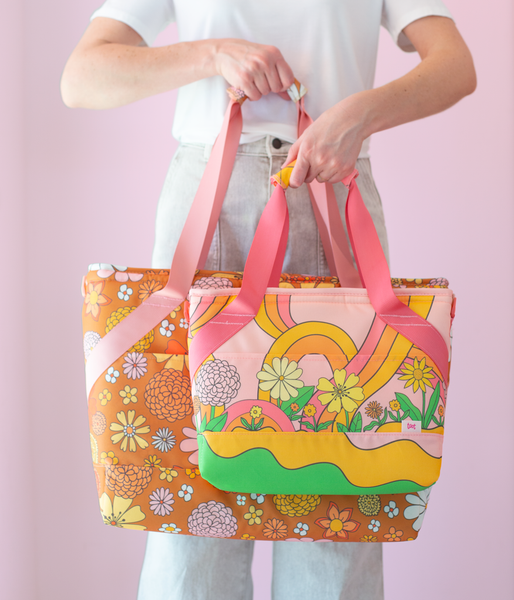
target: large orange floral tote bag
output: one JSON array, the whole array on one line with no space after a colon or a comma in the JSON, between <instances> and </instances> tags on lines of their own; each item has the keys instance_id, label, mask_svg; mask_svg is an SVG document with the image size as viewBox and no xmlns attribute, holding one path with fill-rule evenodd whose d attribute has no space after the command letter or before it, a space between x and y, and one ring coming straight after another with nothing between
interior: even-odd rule
<instances>
[{"instance_id":1,"label":"large orange floral tote bag","mask_svg":"<svg viewBox=\"0 0 514 600\"><path fill-rule=\"evenodd\" d=\"M242 273L198 271L205 260L227 186L241 131L241 97L231 100L220 135L214 147L170 270L136 269L103 264L92 265L83 282L83 325L91 446L102 521L109 526L162 532L163 536L181 534L221 538L301 541L400 541L416 539L428 503L430 487L422 487L424 480L407 491L356 485L351 494L318 490L290 492L285 489L268 492L267 471L260 485L216 486L205 479L199 465L205 432L243 428L246 435L278 429L268 412L280 408L295 430L311 431L307 423L326 432L349 427L342 415L337 418L335 427L322 424L334 413L332 400L323 405L321 394L331 395L346 366L340 365L337 382L325 374L327 390L311 390L310 379L300 387L292 356L288 363L272 361L255 372L262 373L250 395L251 406L237 418L233 412L225 418L237 381L220 361L205 356L197 365L212 363L210 375L205 369L194 395L191 390L188 339L191 313L195 329L201 325L201 307L190 311L187 297L193 282L192 300L197 303L196 291L238 292L243 282ZM337 290L340 286L362 288L359 275L351 266L350 252L341 241L339 224L333 224L330 186L313 184L312 201L333 276L325 278L280 274L277 290ZM403 399L398 410L383 401L361 401L354 396L358 387L365 389L363 375L355 382L347 366L345 380L351 391L349 399L359 404L364 427L385 431L417 415ZM429 404L438 381L442 381L438 365L410 351L398 367L405 376L403 393L416 407L420 389ZM441 292L448 286L443 280L419 281L396 280L402 303L413 292L422 297L424 288ZM440 383L441 396L430 420L425 406L423 429L444 428L445 383ZM310 124L298 88L296 94L300 130ZM272 313L266 326L272 333L285 312ZM276 392L273 377L285 376L283 387L291 396ZM218 374L228 375L224 389L216 389ZM358 422L351 410L350 431ZM269 407L263 405L262 394L267 394ZM343 282L336 275L346 268ZM223 302L230 303L234 297L225 295ZM204 367L192 371L196 377ZM328 411L320 419L322 406ZM394 394L388 401L399 400Z\"/></svg>"}]
</instances>

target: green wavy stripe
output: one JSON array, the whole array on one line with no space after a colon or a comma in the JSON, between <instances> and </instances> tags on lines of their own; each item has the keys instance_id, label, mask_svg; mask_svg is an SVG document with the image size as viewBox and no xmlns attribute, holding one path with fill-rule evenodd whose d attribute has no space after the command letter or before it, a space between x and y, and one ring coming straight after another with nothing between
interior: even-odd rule
<instances>
[{"instance_id":1,"label":"green wavy stripe","mask_svg":"<svg viewBox=\"0 0 514 600\"><path fill-rule=\"evenodd\" d=\"M335 465L328 463L315 464L296 469L287 469L280 465L268 450L261 448L249 450L235 457L227 458L216 455L211 449L203 436L198 436L199 450L199 466L202 477L216 487L225 491L268 494L320 494L349 495L407 493L414 493L426 488L412 481L401 480L373 487L360 487L350 483L342 471Z\"/></svg>"}]
</instances>

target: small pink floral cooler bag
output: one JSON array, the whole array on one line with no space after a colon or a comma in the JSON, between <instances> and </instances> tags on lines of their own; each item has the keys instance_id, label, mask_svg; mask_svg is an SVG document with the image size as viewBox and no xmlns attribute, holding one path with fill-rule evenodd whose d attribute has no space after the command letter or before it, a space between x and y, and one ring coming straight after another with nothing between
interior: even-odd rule
<instances>
[{"instance_id":1,"label":"small pink floral cooler bag","mask_svg":"<svg viewBox=\"0 0 514 600\"><path fill-rule=\"evenodd\" d=\"M373 226L352 175L348 180L347 224L358 271L354 267L331 186L314 182L310 187L312 203L332 276L320 277L280 274L289 229L284 190L290 169L277 175L278 184L263 214L243 273L202 271L225 194L241 133L242 96L232 98L169 271L93 265L84 281L83 325L92 455L103 521L109 526L220 538L298 541L405 541L417 538L431 491L440 471L449 362L450 332L455 302L446 280L392 280ZM303 108L304 88L297 83L289 94L297 104L299 134L312 122Z\"/></svg>"}]
</instances>

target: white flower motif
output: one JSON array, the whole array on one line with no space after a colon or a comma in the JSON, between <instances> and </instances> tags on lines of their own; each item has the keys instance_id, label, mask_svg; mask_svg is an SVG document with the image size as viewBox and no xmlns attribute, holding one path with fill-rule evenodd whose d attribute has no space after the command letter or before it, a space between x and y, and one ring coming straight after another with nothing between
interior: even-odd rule
<instances>
[{"instance_id":1,"label":"white flower motif","mask_svg":"<svg viewBox=\"0 0 514 600\"><path fill-rule=\"evenodd\" d=\"M304 371L298 367L296 361L290 361L286 358L281 358L275 357L272 362L272 366L263 363L263 370L257 373L257 377L260 381L259 388L264 391L270 391L272 398L282 401L287 401L292 397L298 397L298 389L304 387L304 382L298 379Z\"/></svg>"},{"instance_id":2,"label":"white flower motif","mask_svg":"<svg viewBox=\"0 0 514 600\"><path fill-rule=\"evenodd\" d=\"M431 488L420 490L416 495L412 494L406 495L406 499L411 505L404 509L404 517L409 520L416 519L412 526L415 531L419 531L421 528L428 502L431 490Z\"/></svg>"},{"instance_id":3,"label":"white flower motif","mask_svg":"<svg viewBox=\"0 0 514 600\"><path fill-rule=\"evenodd\" d=\"M152 436L152 445L158 450L162 452L167 452L173 448L176 442L172 430L169 430L169 428L161 428L156 431L156 435Z\"/></svg>"},{"instance_id":4,"label":"white flower motif","mask_svg":"<svg viewBox=\"0 0 514 600\"><path fill-rule=\"evenodd\" d=\"M105 376L106 381L110 383L116 383L117 379L120 375L119 371L114 369L113 367L109 367Z\"/></svg>"},{"instance_id":5,"label":"white flower motif","mask_svg":"<svg viewBox=\"0 0 514 600\"><path fill-rule=\"evenodd\" d=\"M237 504L241 506L244 506L246 503L246 497L242 495L238 495L237 498Z\"/></svg>"},{"instance_id":6,"label":"white flower motif","mask_svg":"<svg viewBox=\"0 0 514 600\"><path fill-rule=\"evenodd\" d=\"M251 499L255 501L259 504L260 504L264 503L266 494L259 494L253 493L251 494L250 495Z\"/></svg>"},{"instance_id":7,"label":"white flower motif","mask_svg":"<svg viewBox=\"0 0 514 600\"><path fill-rule=\"evenodd\" d=\"M181 529L177 527L174 523L169 523L171 524L162 524L161 528L158 531L172 534L177 534L181 532Z\"/></svg>"},{"instance_id":8,"label":"white flower motif","mask_svg":"<svg viewBox=\"0 0 514 600\"><path fill-rule=\"evenodd\" d=\"M189 485L185 484L183 484L180 491L178 492L178 496L182 498L187 502L191 500L193 492L194 492L193 487Z\"/></svg>"},{"instance_id":9,"label":"white flower motif","mask_svg":"<svg viewBox=\"0 0 514 600\"><path fill-rule=\"evenodd\" d=\"M368 530L369 529L376 533L377 532L378 532L381 525L380 521L374 519L373 518L368 526Z\"/></svg>"},{"instance_id":10,"label":"white flower motif","mask_svg":"<svg viewBox=\"0 0 514 600\"><path fill-rule=\"evenodd\" d=\"M120 300L128 301L133 293L133 289L129 287L125 284L124 284L122 285L121 285L117 295Z\"/></svg>"},{"instance_id":11,"label":"white flower motif","mask_svg":"<svg viewBox=\"0 0 514 600\"><path fill-rule=\"evenodd\" d=\"M384 507L384 511L388 516L389 518L393 518L399 515L399 509L394 501L390 501L388 505Z\"/></svg>"},{"instance_id":12,"label":"white flower motif","mask_svg":"<svg viewBox=\"0 0 514 600\"><path fill-rule=\"evenodd\" d=\"M301 536L306 536L307 532L309 531L309 527L308 524L304 524L300 522L299 522L294 530L294 533L298 534Z\"/></svg>"},{"instance_id":13,"label":"white flower motif","mask_svg":"<svg viewBox=\"0 0 514 600\"><path fill-rule=\"evenodd\" d=\"M84 334L83 344L85 359L87 360L93 350L101 339L101 335L94 331L89 331Z\"/></svg>"},{"instance_id":14,"label":"white flower motif","mask_svg":"<svg viewBox=\"0 0 514 600\"><path fill-rule=\"evenodd\" d=\"M172 336L172 333L175 329L175 325L171 323L166 319L161 322L160 330L159 328L159 330L160 334L168 338Z\"/></svg>"},{"instance_id":15,"label":"white flower motif","mask_svg":"<svg viewBox=\"0 0 514 600\"><path fill-rule=\"evenodd\" d=\"M179 325L182 328L186 328L188 327L188 323L186 319L181 317Z\"/></svg>"}]
</instances>

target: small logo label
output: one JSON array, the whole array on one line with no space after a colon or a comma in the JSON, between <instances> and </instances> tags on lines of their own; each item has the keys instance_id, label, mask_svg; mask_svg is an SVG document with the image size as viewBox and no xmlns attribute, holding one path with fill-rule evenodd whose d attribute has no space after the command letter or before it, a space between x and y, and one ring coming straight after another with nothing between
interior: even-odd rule
<instances>
[{"instance_id":1,"label":"small logo label","mask_svg":"<svg viewBox=\"0 0 514 600\"><path fill-rule=\"evenodd\" d=\"M421 421L414 421L406 419L407 420L402 421L402 433L420 433L422 430L422 425Z\"/></svg>"}]
</instances>

